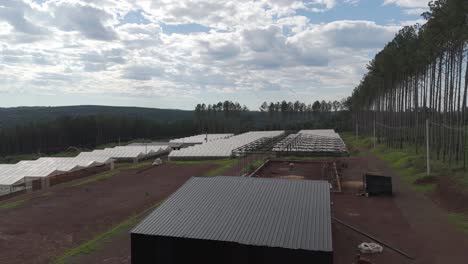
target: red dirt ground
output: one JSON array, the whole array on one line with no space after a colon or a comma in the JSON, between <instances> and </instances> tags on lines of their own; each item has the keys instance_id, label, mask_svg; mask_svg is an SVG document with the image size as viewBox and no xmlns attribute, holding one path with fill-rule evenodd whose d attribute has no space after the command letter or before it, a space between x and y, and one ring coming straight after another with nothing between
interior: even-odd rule
<instances>
[{"instance_id":1,"label":"red dirt ground","mask_svg":"<svg viewBox=\"0 0 468 264\"><path fill-rule=\"evenodd\" d=\"M403 264L407 263L430 264L462 264L467 263L468 253L468 237L456 230L447 220L445 212L439 208L429 199L423 195L415 192L405 183L382 161L373 156L347 158L347 168L343 170L342 181L355 182L361 180L363 172L370 171L379 171L393 177L394 197L366 197L355 195L360 190L350 187L344 188L342 194L332 194L333 203L332 212L334 217L367 233L407 253L416 259L412 261L384 246L384 253L373 255L365 255L376 264ZM333 229L334 264L348 264L355 263L355 257L358 253L357 246L363 242L372 242L368 238L334 221ZM111 241L100 250L88 255L79 256L71 263L130 263L130 243L128 233L123 233ZM320 176L320 167L314 172ZM313 174L312 170L302 172ZM297 170L295 174L301 174Z\"/></svg>"},{"instance_id":2,"label":"red dirt ground","mask_svg":"<svg viewBox=\"0 0 468 264\"><path fill-rule=\"evenodd\" d=\"M361 180L362 174L367 171L378 171L393 177L394 197L365 197L356 195L359 189L347 186L341 194L333 194L332 212L333 216L413 256L416 260L410 260L384 246L384 253L373 255L365 255L376 264L394 264L407 263L430 264L461 264L468 263L468 236L455 229L448 221L446 212L435 204L427 197L412 190L408 184L402 181L385 163L372 155L361 157L355 157L347 159L347 168L342 171L342 182L356 182ZM123 232L114 238L101 248L88 255L84 255L73 258L71 263L130 263L130 244L128 232ZM354 263L358 244L372 241L368 238L334 221L333 228L334 264L349 264ZM3 235L3 220L0 220L0 242ZM55 225L64 223L61 219L55 219ZM102 213L102 217L107 217L108 211ZM64 236L62 229L56 231ZM171 186L166 189L169 194L170 189L174 190ZM122 214L120 218L118 222L126 217ZM314 173L310 170L306 171L309 175ZM67 212L73 215L73 209ZM88 222L100 222L95 219ZM81 226L77 226L75 230L80 230ZM127 217L131 210L126 210ZM181 176L182 181L188 178ZM301 174L299 170L293 174ZM141 192L131 192L135 195ZM147 202L147 208L152 203ZM13 228L11 223L8 229ZM172 176L176 171L171 171ZM152 173L146 173L150 177ZM158 183L166 183L164 180ZM94 196L94 202L98 197Z\"/></svg>"},{"instance_id":3,"label":"red dirt ground","mask_svg":"<svg viewBox=\"0 0 468 264\"><path fill-rule=\"evenodd\" d=\"M323 168L323 164L319 162L301 163L294 163L294 165L291 169L288 165L292 162L282 161L270 161L259 171L256 173L257 177L264 178L281 178L286 177L292 175L297 176L301 176L308 180L324 180L322 173Z\"/></svg>"},{"instance_id":4,"label":"red dirt ground","mask_svg":"<svg viewBox=\"0 0 468 264\"><path fill-rule=\"evenodd\" d=\"M431 198L435 203L451 212L460 213L468 213L468 193L466 190L462 190L457 184L455 179L450 176L442 176L436 177L432 183L435 183L436 185L435 191L430 195Z\"/></svg>"},{"instance_id":5,"label":"red dirt ground","mask_svg":"<svg viewBox=\"0 0 468 264\"><path fill-rule=\"evenodd\" d=\"M177 189L192 176L198 176L218 166L209 164L193 165L166 164L139 173L135 170L122 172L106 180L73 187L69 183L55 186L50 189L16 197L8 201L28 199L24 204L16 208L1 210L0 225L0 263L48 263L66 250L92 238L96 235L123 221L133 214L141 212L165 198Z\"/></svg>"},{"instance_id":6,"label":"red dirt ground","mask_svg":"<svg viewBox=\"0 0 468 264\"><path fill-rule=\"evenodd\" d=\"M343 194L334 195L333 215L338 218L413 256L415 260L410 260L386 248L382 254L367 256L377 264L412 263L424 264L467 263L468 255L468 236L459 231L448 221L447 212L437 206L427 197L420 193L414 191L407 183L402 181L388 165L374 156L368 156L349 159L348 168L344 171L342 181L357 181L365 171L379 171L387 175L392 176L394 193L394 197L365 197L353 195L358 190L345 189ZM350 259L357 254L356 245L369 239L334 222L334 235L335 263L350 263Z\"/></svg>"}]
</instances>

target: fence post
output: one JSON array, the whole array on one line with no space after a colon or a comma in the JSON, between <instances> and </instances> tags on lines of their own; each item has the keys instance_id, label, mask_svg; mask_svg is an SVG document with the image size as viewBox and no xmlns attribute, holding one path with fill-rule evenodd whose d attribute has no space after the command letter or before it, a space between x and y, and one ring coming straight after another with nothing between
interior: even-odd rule
<instances>
[{"instance_id":1,"label":"fence post","mask_svg":"<svg viewBox=\"0 0 468 264\"><path fill-rule=\"evenodd\" d=\"M376 135L376 120L374 119L373 125L373 129L374 145L374 149L376 148L376 144L377 140Z\"/></svg>"},{"instance_id":2,"label":"fence post","mask_svg":"<svg viewBox=\"0 0 468 264\"><path fill-rule=\"evenodd\" d=\"M359 135L358 130L358 124L356 121L356 138L357 140Z\"/></svg>"},{"instance_id":3,"label":"fence post","mask_svg":"<svg viewBox=\"0 0 468 264\"><path fill-rule=\"evenodd\" d=\"M426 119L426 158L427 176L430 176L430 157L429 140L429 119Z\"/></svg>"}]
</instances>

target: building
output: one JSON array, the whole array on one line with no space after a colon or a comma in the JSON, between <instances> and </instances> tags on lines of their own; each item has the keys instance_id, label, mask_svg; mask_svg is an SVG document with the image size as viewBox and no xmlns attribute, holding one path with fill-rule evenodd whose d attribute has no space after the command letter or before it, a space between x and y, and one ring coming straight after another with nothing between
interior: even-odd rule
<instances>
[{"instance_id":1,"label":"building","mask_svg":"<svg viewBox=\"0 0 468 264\"><path fill-rule=\"evenodd\" d=\"M131 231L131 246L132 264L149 263L266 263L270 264L281 263L317 263L324 264L333 263L330 197L330 186L328 182L320 181L252 178L243 177L214 177L210 178L192 178L147 217Z\"/></svg>"}]
</instances>

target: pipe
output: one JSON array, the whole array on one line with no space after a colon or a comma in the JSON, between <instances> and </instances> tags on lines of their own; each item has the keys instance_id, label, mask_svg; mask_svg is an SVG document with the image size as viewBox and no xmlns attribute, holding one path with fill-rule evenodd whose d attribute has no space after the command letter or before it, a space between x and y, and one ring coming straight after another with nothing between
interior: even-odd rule
<instances>
[{"instance_id":1,"label":"pipe","mask_svg":"<svg viewBox=\"0 0 468 264\"><path fill-rule=\"evenodd\" d=\"M364 236L368 237L368 238L377 242L394 251L402 255L411 260L413 260L416 258L412 257L405 252L394 247L384 242L383 242L376 238L354 227L334 217L331 218L336 222L345 226L354 231L359 233Z\"/></svg>"}]
</instances>

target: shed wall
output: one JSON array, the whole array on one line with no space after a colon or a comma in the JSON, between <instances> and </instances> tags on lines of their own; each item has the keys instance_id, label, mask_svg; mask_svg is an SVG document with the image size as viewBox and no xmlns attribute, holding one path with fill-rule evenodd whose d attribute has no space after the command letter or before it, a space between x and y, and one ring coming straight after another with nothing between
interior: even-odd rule
<instances>
[{"instance_id":1,"label":"shed wall","mask_svg":"<svg viewBox=\"0 0 468 264\"><path fill-rule=\"evenodd\" d=\"M243 264L303 264L333 264L333 252L321 252L257 246L242 245L235 243L220 241L178 238L172 237L152 236L132 233L131 236L131 256L133 264L159 263L169 264L202 263L206 264L210 263Z\"/></svg>"}]
</instances>

